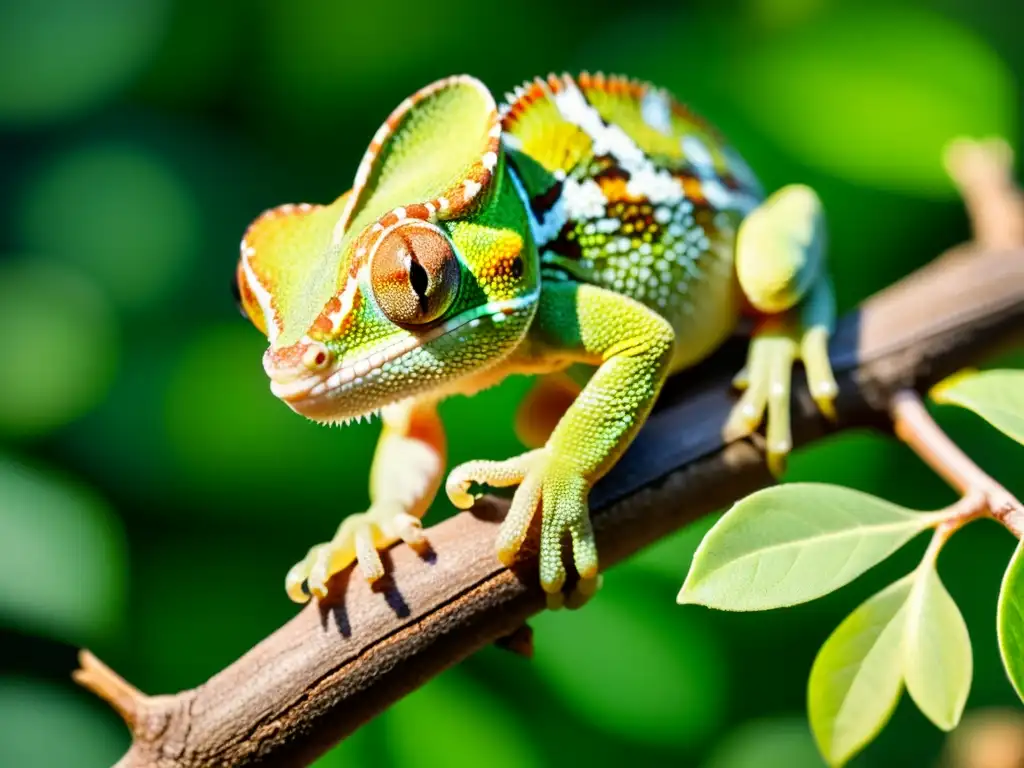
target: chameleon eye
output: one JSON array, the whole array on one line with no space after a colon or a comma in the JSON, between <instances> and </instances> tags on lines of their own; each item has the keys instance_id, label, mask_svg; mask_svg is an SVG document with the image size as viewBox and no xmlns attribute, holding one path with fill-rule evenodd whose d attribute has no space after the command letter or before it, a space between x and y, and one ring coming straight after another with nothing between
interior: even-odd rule
<instances>
[{"instance_id":1,"label":"chameleon eye","mask_svg":"<svg viewBox=\"0 0 1024 768\"><path fill-rule=\"evenodd\" d=\"M373 293L379 307L392 322L402 325L418 325L428 323L442 316L451 305L457 293L460 275L460 268L450 241L438 228L425 222L410 221L394 228L385 234L373 252L370 262L370 276Z\"/></svg>"}]
</instances>

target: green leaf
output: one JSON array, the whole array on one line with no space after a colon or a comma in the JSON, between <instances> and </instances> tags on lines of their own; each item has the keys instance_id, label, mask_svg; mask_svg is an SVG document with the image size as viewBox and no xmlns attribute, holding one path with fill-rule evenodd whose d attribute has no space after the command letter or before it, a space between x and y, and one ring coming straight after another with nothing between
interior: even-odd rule
<instances>
[{"instance_id":1,"label":"green leaf","mask_svg":"<svg viewBox=\"0 0 1024 768\"><path fill-rule=\"evenodd\" d=\"M997 617L997 629L1000 652L1007 674L1019 697L1024 701L1024 553L1024 541L1017 548L1008 566L1003 579L998 600Z\"/></svg>"},{"instance_id":2,"label":"green leaf","mask_svg":"<svg viewBox=\"0 0 1024 768\"><path fill-rule=\"evenodd\" d=\"M535 634L534 664L551 693L552 699L587 723L591 730L632 743L693 749L707 742L708 735L719 731L726 718L729 665L720 638L711 631L706 613L676 611L655 600L645 598L635 579L627 580L616 574L608 577L599 595L581 611L544 612L531 621ZM601 642L587 642L585 638L601 638Z\"/></svg>"},{"instance_id":3,"label":"green leaf","mask_svg":"<svg viewBox=\"0 0 1024 768\"><path fill-rule=\"evenodd\" d=\"M806 718L799 716L787 716L751 720L740 725L717 742L704 768L820 768L823 764L810 732Z\"/></svg>"},{"instance_id":4,"label":"green leaf","mask_svg":"<svg viewBox=\"0 0 1024 768\"><path fill-rule=\"evenodd\" d=\"M908 606L904 645L904 676L908 692L922 712L937 726L947 732L959 723L970 689L973 670L971 644L967 628L958 608L942 583L933 565L923 565L917 576Z\"/></svg>"},{"instance_id":5,"label":"green leaf","mask_svg":"<svg viewBox=\"0 0 1024 768\"><path fill-rule=\"evenodd\" d=\"M0 261L0 329L32 329L30 333L4 333L3 361L0 365L0 433L22 436L43 434L77 419L96 405L107 392L114 378L118 353L117 320L108 301L95 285L72 270L40 259ZM52 363L40 364L41 349Z\"/></svg>"},{"instance_id":6,"label":"green leaf","mask_svg":"<svg viewBox=\"0 0 1024 768\"><path fill-rule=\"evenodd\" d=\"M93 643L115 632L124 616L127 574L125 543L120 523L108 507L92 493L51 474L33 470L0 455L0 624L76 644Z\"/></svg>"},{"instance_id":7,"label":"green leaf","mask_svg":"<svg viewBox=\"0 0 1024 768\"><path fill-rule=\"evenodd\" d=\"M840 588L894 552L915 535L935 522L934 516L907 509L861 492L837 486L812 483L795 483L769 488L752 494L734 505L716 524L700 544L677 602L696 603L724 610L760 610L804 603Z\"/></svg>"},{"instance_id":8,"label":"green leaf","mask_svg":"<svg viewBox=\"0 0 1024 768\"><path fill-rule=\"evenodd\" d=\"M1024 444L1024 371L1014 370L993 370L955 377L932 389L932 397L936 402L961 406L974 412L1002 432L1019 443Z\"/></svg>"},{"instance_id":9,"label":"green leaf","mask_svg":"<svg viewBox=\"0 0 1024 768\"><path fill-rule=\"evenodd\" d=\"M898 701L902 687L903 643L908 601L917 575L912 573L889 586L863 603L841 623L821 648L813 664L808 685L808 708L811 727L820 750L831 766L842 766L878 733L890 717Z\"/></svg>"},{"instance_id":10,"label":"green leaf","mask_svg":"<svg viewBox=\"0 0 1024 768\"><path fill-rule=\"evenodd\" d=\"M956 136L1016 136L1017 97L1012 71L987 41L937 12L900 4L834 4L835 8L779 34L767 35L724 64L718 76L728 84L744 117L792 157L843 180L876 188L924 196L951 197L956 192L941 164L943 146Z\"/></svg>"},{"instance_id":11,"label":"green leaf","mask_svg":"<svg viewBox=\"0 0 1024 768\"><path fill-rule=\"evenodd\" d=\"M536 749L536 741L527 730L523 716L508 701L476 683L461 669L452 669L391 707L383 717L386 749L393 765L414 768L418 766L469 766L478 764L482 756L487 755L486 764L498 768L527 768L544 764ZM423 723L444 723L454 727L437 727L428 738L424 738Z\"/></svg>"},{"instance_id":12,"label":"green leaf","mask_svg":"<svg viewBox=\"0 0 1024 768\"><path fill-rule=\"evenodd\" d=\"M28 766L35 768L64 768L68 766L111 766L128 747L129 734L117 717L74 687L69 681L60 685L20 676L0 676L0 765L7 767Z\"/></svg>"}]
</instances>

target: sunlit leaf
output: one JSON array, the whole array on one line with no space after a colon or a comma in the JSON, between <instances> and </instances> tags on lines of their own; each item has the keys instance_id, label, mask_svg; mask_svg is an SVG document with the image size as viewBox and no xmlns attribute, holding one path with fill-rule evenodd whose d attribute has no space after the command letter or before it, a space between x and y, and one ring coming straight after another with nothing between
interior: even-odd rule
<instances>
[{"instance_id":1,"label":"sunlit leaf","mask_svg":"<svg viewBox=\"0 0 1024 768\"><path fill-rule=\"evenodd\" d=\"M37 260L0 263L0 328L9 329L4 335L3 360L0 364L0 433L23 435L42 433L62 425L78 417L95 405L106 392L113 378L117 353L117 330L112 310L104 296L85 278L58 265Z\"/></svg>"},{"instance_id":2,"label":"sunlit leaf","mask_svg":"<svg viewBox=\"0 0 1024 768\"><path fill-rule=\"evenodd\" d=\"M808 164L847 180L887 190L952 197L955 191L942 166L942 150L957 135L1015 137L1017 101L1012 73L994 50L968 28L924 9L894 3L865 5L849 4L782 33L768 36L726 66L726 76L735 89L737 103L744 115L781 147Z\"/></svg>"},{"instance_id":3,"label":"sunlit leaf","mask_svg":"<svg viewBox=\"0 0 1024 768\"><path fill-rule=\"evenodd\" d=\"M725 736L714 750L703 768L821 768L823 763L808 726L806 718L802 717L780 717L746 722Z\"/></svg>"},{"instance_id":4,"label":"sunlit leaf","mask_svg":"<svg viewBox=\"0 0 1024 768\"><path fill-rule=\"evenodd\" d=\"M1012 439L1024 445L1024 370L991 370L970 375L960 376L951 379L932 389L932 396L937 402L958 405L973 411Z\"/></svg>"},{"instance_id":5,"label":"sunlit leaf","mask_svg":"<svg viewBox=\"0 0 1024 768\"><path fill-rule=\"evenodd\" d=\"M942 583L934 568L923 565L918 575L907 608L907 623L904 644L904 677L908 691L921 711L937 726L948 731L955 727L959 721L970 690L973 667L970 639L967 628L958 608Z\"/></svg>"},{"instance_id":6,"label":"sunlit leaf","mask_svg":"<svg viewBox=\"0 0 1024 768\"><path fill-rule=\"evenodd\" d=\"M372 724L364 725L311 764L310 768L378 768L381 764L380 754L381 750L380 739L375 738L382 722L379 720Z\"/></svg>"},{"instance_id":7,"label":"sunlit leaf","mask_svg":"<svg viewBox=\"0 0 1024 768\"><path fill-rule=\"evenodd\" d=\"M359 511L366 502L366 483L379 424L352 425L336 430L300 417L270 393L268 380L260 362L267 343L256 330L240 321L209 326L174 357L174 371L167 377L163 424L176 474L193 487L202 489L205 499L223 501L216 510L218 514L251 516L257 510L277 517L280 509L253 502L280 493L280 488L289 487L289 504L293 514L338 522L345 513ZM356 482L343 482L329 505L324 503L321 483L293 483L297 473L321 477L332 477L343 467L343 478L357 478Z\"/></svg>"},{"instance_id":8,"label":"sunlit leaf","mask_svg":"<svg viewBox=\"0 0 1024 768\"><path fill-rule=\"evenodd\" d=\"M52 0L46 4L7 2L0 4L0 122L19 125L41 122L71 115L106 98L129 82L160 43L163 24L169 3L165 0Z\"/></svg>"},{"instance_id":9,"label":"sunlit leaf","mask_svg":"<svg viewBox=\"0 0 1024 768\"><path fill-rule=\"evenodd\" d=\"M498 768L526 768L543 765L540 755L534 750L532 734L527 731L520 713L498 696L472 681L461 670L455 669L447 672L405 698L388 710L383 719L386 736L385 743L394 765L409 768L440 766L471 766L484 764ZM437 723L427 738L423 731L424 723Z\"/></svg>"},{"instance_id":10,"label":"sunlit leaf","mask_svg":"<svg viewBox=\"0 0 1024 768\"><path fill-rule=\"evenodd\" d=\"M0 456L0 623L72 643L91 643L115 631L121 619L125 601L126 559L123 534L115 516L94 494L61 478L33 470Z\"/></svg>"},{"instance_id":11,"label":"sunlit leaf","mask_svg":"<svg viewBox=\"0 0 1024 768\"><path fill-rule=\"evenodd\" d=\"M696 603L727 610L762 610L806 602L840 588L897 550L908 540L934 522L935 517L907 509L867 494L838 486L810 483L797 483L771 487L755 493L735 504L716 524L702 541L678 598L679 603Z\"/></svg>"},{"instance_id":12,"label":"sunlit leaf","mask_svg":"<svg viewBox=\"0 0 1024 768\"><path fill-rule=\"evenodd\" d=\"M1001 657L1008 676L1019 697L1024 701L1024 553L1024 542L1016 549L1003 578L999 595L997 615L997 629Z\"/></svg>"},{"instance_id":13,"label":"sunlit leaf","mask_svg":"<svg viewBox=\"0 0 1024 768\"><path fill-rule=\"evenodd\" d=\"M726 660L721 643L696 613L681 613L652 598L646 602L634 585L610 574L601 592L582 610L574 612L545 612L530 622L534 629L535 664L558 701L603 732L633 741L659 745L700 745L718 728L725 716L725 694L728 683Z\"/></svg>"},{"instance_id":14,"label":"sunlit leaf","mask_svg":"<svg viewBox=\"0 0 1024 768\"><path fill-rule=\"evenodd\" d=\"M898 701L902 686L903 642L906 623L907 604L914 584L914 574L910 574L865 601L839 625L821 648L813 664L808 685L808 709L811 727L820 750L830 765L839 766L844 764L878 733L890 717Z\"/></svg>"},{"instance_id":15,"label":"sunlit leaf","mask_svg":"<svg viewBox=\"0 0 1024 768\"><path fill-rule=\"evenodd\" d=\"M127 749L130 735L121 722L110 710L73 687L70 681L62 686L21 677L0 677L0 765L5 767L46 768L66 768L70 766L89 768L113 765Z\"/></svg>"}]
</instances>

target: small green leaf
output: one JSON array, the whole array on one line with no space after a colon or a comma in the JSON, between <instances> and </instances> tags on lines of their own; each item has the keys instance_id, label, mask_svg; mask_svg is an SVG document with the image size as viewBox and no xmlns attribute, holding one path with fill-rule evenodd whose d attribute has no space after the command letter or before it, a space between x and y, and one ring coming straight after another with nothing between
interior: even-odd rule
<instances>
[{"instance_id":1,"label":"small green leaf","mask_svg":"<svg viewBox=\"0 0 1024 768\"><path fill-rule=\"evenodd\" d=\"M696 603L724 610L760 610L804 603L840 588L893 553L907 541L935 522L935 517L907 509L861 492L837 486L812 483L795 483L769 488L752 494L734 505L715 525L699 546L677 602Z\"/></svg>"},{"instance_id":2,"label":"small green leaf","mask_svg":"<svg viewBox=\"0 0 1024 768\"><path fill-rule=\"evenodd\" d=\"M997 628L1000 651L1006 672L1019 697L1024 701L1024 554L1024 541L1017 548L1006 570L999 595L997 613Z\"/></svg>"},{"instance_id":3,"label":"small green leaf","mask_svg":"<svg viewBox=\"0 0 1024 768\"><path fill-rule=\"evenodd\" d=\"M908 602L916 578L912 573L889 586L863 603L841 623L821 648L813 664L808 685L808 708L811 727L820 750L831 766L842 766L878 733L890 717L898 701L902 687L903 644Z\"/></svg>"},{"instance_id":4,"label":"small green leaf","mask_svg":"<svg viewBox=\"0 0 1024 768\"><path fill-rule=\"evenodd\" d=\"M957 377L936 387L931 393L936 402L957 405L975 412L994 427L1019 443L1024 444L1024 371L1014 370L992 370L970 375Z\"/></svg>"},{"instance_id":5,"label":"small green leaf","mask_svg":"<svg viewBox=\"0 0 1024 768\"><path fill-rule=\"evenodd\" d=\"M970 689L973 670L971 644L967 628L958 608L942 583L934 567L923 564L915 582L908 605L906 631L904 645L904 676L908 692L922 712L937 726L947 732L959 723Z\"/></svg>"},{"instance_id":6,"label":"small green leaf","mask_svg":"<svg viewBox=\"0 0 1024 768\"><path fill-rule=\"evenodd\" d=\"M93 643L114 633L123 619L127 583L126 547L120 521L110 508L91 491L57 475L31 468L0 454L0 625L76 644Z\"/></svg>"}]
</instances>

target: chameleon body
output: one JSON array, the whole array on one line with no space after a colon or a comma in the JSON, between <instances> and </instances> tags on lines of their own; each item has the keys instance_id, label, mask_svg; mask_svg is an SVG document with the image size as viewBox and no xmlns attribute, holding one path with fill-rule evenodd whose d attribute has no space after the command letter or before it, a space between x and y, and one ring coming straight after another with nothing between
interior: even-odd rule
<instances>
[{"instance_id":1,"label":"chameleon body","mask_svg":"<svg viewBox=\"0 0 1024 768\"><path fill-rule=\"evenodd\" d=\"M495 546L502 563L512 563L538 510L541 514L540 580L553 606L562 603L566 572L561 545L568 538L579 579L574 596L585 600L597 587L598 557L587 509L588 491L623 453L647 417L666 378L706 356L734 331L742 315L754 318L748 363L735 382L744 391L724 429L730 440L754 431L766 412L769 461L778 471L789 448L790 368L802 358L812 393L826 413L837 390L825 349L835 310L823 256L824 227L820 200L807 186L789 186L766 198L747 165L710 125L657 87L623 78L586 75L539 78L514 91L500 109L482 83L465 75L438 81L402 102L371 140L350 190L329 205L287 205L266 212L249 227L242 242L237 278L243 310L271 341L263 361L274 394L299 413L321 422L342 422L380 411L384 423L370 479L371 509L346 518L331 541L315 546L286 576L287 593L297 601L327 595L330 576L356 560L368 580L384 575L378 550L397 541L422 542L420 519L442 485L446 447L435 405L447 395L474 393L512 374L540 374L517 419L517 431L531 450L507 461L472 461L451 471L445 491L458 508L472 505L472 483L518 487ZM595 371L582 386L563 372L580 363Z\"/></svg>"}]
</instances>

